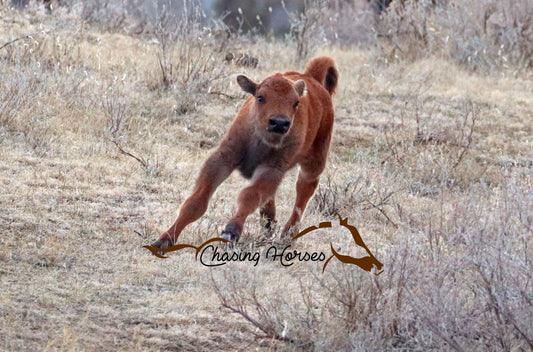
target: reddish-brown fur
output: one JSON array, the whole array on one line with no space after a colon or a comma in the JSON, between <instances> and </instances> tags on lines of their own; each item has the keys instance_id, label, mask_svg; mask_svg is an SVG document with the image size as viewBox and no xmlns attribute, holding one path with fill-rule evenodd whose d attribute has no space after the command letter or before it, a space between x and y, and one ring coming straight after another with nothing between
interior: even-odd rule
<instances>
[{"instance_id":1,"label":"reddish-brown fur","mask_svg":"<svg viewBox=\"0 0 533 352\"><path fill-rule=\"evenodd\" d=\"M294 225L299 222L310 198L312 197L318 185L319 177L325 166L331 138L334 118L334 112L331 98L337 87L338 74L333 58L323 56L315 58L308 63L304 74L293 72L277 73L268 77L258 84L243 76L239 76L237 80L242 89L252 95L242 106L224 139L202 167L195 187L190 197L183 203L176 222L152 245L159 248L167 248L175 243L185 226L201 217L207 209L209 199L220 184L237 168L244 177L251 179L250 185L242 190L238 198L238 210L222 232L222 237L237 241L242 231L246 218L259 207L261 216L266 219L268 229L275 218L275 192L285 173L298 164L300 169L296 187L296 198L294 209L283 230L285 236L290 235ZM280 126L290 124L287 133L279 132ZM279 133L270 132L275 130Z\"/></svg>"}]
</instances>

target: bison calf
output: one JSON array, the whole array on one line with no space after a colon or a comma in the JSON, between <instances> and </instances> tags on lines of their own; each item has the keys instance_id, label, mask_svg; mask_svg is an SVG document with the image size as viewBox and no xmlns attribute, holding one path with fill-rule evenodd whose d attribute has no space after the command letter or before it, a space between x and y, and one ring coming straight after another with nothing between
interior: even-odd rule
<instances>
[{"instance_id":1,"label":"bison calf","mask_svg":"<svg viewBox=\"0 0 533 352\"><path fill-rule=\"evenodd\" d=\"M243 90L251 95L241 108L225 137L219 146L203 165L191 196L183 203L176 221L152 246L160 248L167 248L174 244L185 226L201 217L207 209L209 199L220 184L237 168L244 177L251 180L250 185L242 190L238 198L238 210L222 232L222 237L234 241L238 241L246 218L259 207L261 216L266 219L266 225L268 229L275 218L275 196L276 190L286 172L298 164L300 169L296 187L296 199L293 211L283 229L283 236L290 236L294 225L300 220L309 200L313 195L318 185L319 177L325 166L331 138L334 116L331 96L335 93L338 77L335 61L329 57L317 57L309 62L304 73L293 72L277 73L266 78L261 83L257 83L245 76L237 76L237 82Z\"/></svg>"}]
</instances>

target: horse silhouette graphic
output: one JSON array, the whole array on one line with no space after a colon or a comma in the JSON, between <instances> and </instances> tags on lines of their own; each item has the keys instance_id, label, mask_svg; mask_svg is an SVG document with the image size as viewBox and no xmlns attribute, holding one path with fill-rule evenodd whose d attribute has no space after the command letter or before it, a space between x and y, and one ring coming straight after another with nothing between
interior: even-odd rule
<instances>
[{"instance_id":1,"label":"horse silhouette graphic","mask_svg":"<svg viewBox=\"0 0 533 352\"><path fill-rule=\"evenodd\" d=\"M342 218L338 213L334 213L339 219L339 225L349 230L356 245L364 248L369 255L361 258L358 258L338 253L334 248L330 241L331 256L325 262L322 269L323 274L330 261L334 258L345 264L355 265L366 271L371 272L374 267L378 270L374 271L375 276L382 274L383 264L374 256L364 242L356 227L348 223L348 218ZM233 241L219 237L215 237L208 240L198 246L194 246L190 244L177 244L165 249L159 248L149 245L142 246L150 251L159 258L169 258L162 254L181 250L187 248L191 248L195 250L195 258L197 261L199 253L210 243L219 242L233 244ZM315 226L308 227L292 237L293 241L302 237L316 230L326 228L331 228L333 224L329 221L322 222Z\"/></svg>"}]
</instances>

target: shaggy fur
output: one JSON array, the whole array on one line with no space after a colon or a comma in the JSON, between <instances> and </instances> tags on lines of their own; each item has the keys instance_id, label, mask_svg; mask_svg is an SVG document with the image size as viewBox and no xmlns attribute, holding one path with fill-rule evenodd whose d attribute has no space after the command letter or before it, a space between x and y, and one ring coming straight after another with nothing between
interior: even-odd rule
<instances>
[{"instance_id":1,"label":"shaggy fur","mask_svg":"<svg viewBox=\"0 0 533 352\"><path fill-rule=\"evenodd\" d=\"M260 215L266 219L267 229L275 219L275 192L285 173L298 164L300 169L296 187L297 194L293 212L282 230L285 237L291 236L318 184L320 175L324 169L328 154L334 119L334 112L331 98L337 89L338 74L334 59L325 56L315 58L308 63L304 73L292 72L276 73L257 83L245 76L238 76L237 81L243 90L252 95L241 108L225 137L219 146L203 165L195 187L190 197L183 203L176 222L152 245L159 248L167 248L175 243L185 226L201 217L207 209L209 199L220 184L237 168L245 178L251 179L250 185L243 189L238 198L238 210L223 231L222 237L238 242L246 218L260 206Z\"/></svg>"}]
</instances>

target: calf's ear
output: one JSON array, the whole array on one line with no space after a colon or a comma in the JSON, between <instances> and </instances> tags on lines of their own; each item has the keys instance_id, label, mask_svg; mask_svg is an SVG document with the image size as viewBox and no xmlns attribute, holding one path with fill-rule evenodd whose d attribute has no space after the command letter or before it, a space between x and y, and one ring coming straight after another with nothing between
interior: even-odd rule
<instances>
[{"instance_id":1,"label":"calf's ear","mask_svg":"<svg viewBox=\"0 0 533 352\"><path fill-rule=\"evenodd\" d=\"M300 79L301 80L298 80L294 83L294 87L300 97L304 95L305 93L305 91L306 85L304 81Z\"/></svg>"},{"instance_id":2,"label":"calf's ear","mask_svg":"<svg viewBox=\"0 0 533 352\"><path fill-rule=\"evenodd\" d=\"M257 83L256 83L247 77L243 75L239 75L238 77L237 75L237 81L242 90L253 95L255 95L257 87Z\"/></svg>"}]
</instances>

